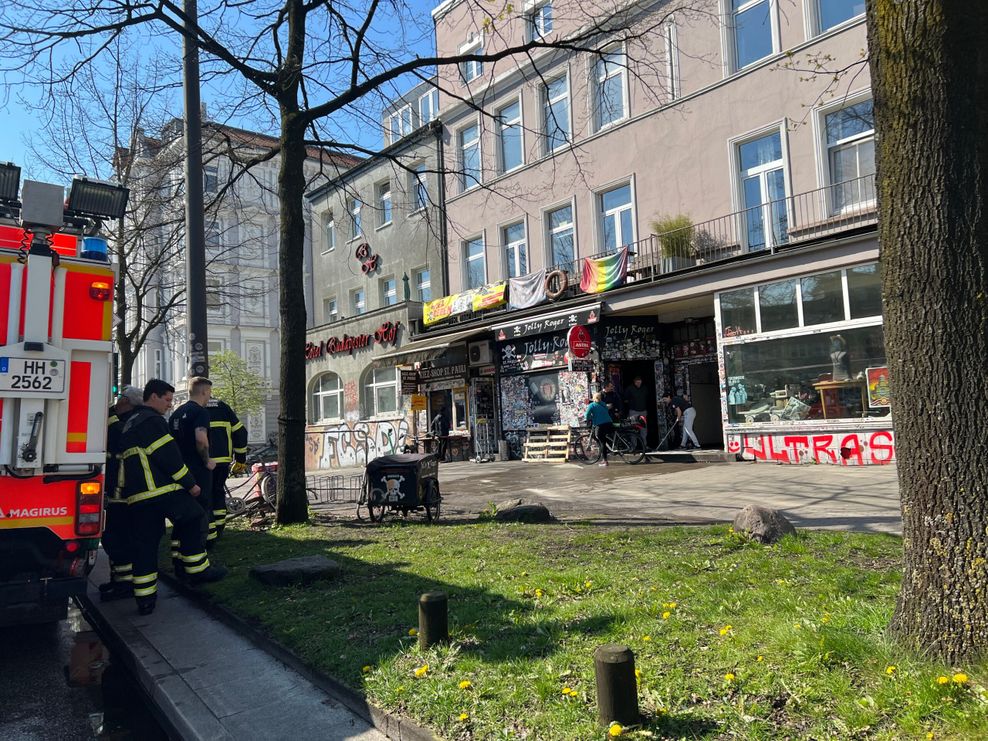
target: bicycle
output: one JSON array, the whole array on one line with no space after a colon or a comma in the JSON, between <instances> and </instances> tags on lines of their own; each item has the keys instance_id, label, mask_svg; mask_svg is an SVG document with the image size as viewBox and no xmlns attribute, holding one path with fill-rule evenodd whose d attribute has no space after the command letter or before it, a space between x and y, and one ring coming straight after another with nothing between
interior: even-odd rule
<instances>
[{"instance_id":1,"label":"bicycle","mask_svg":"<svg viewBox=\"0 0 988 741\"><path fill-rule=\"evenodd\" d=\"M615 426L613 435L606 441L608 453L616 455L624 462L634 465L644 461L646 452L641 436L641 431L644 425L639 421L625 423ZM593 431L589 434L584 443L582 435L578 444L583 448L584 462L589 465L597 463L602 457L601 443L598 432L598 428L594 425Z\"/></svg>"}]
</instances>

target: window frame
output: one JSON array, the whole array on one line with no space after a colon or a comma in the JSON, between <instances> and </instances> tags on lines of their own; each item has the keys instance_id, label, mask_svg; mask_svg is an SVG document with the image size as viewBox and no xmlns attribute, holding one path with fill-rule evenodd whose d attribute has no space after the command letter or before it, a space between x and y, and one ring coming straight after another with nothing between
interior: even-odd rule
<instances>
[{"instance_id":1,"label":"window frame","mask_svg":"<svg viewBox=\"0 0 988 741\"><path fill-rule=\"evenodd\" d=\"M501 175L512 172L525 166L526 162L525 153L524 120L523 105L520 93L514 99L507 102L495 109L495 134L497 142L498 164L498 170ZM518 164L508 169L505 160L505 143L504 134L506 130L516 130L518 134ZM516 105L518 109L517 117L508 121L503 120L502 112Z\"/></svg>"},{"instance_id":2,"label":"window frame","mask_svg":"<svg viewBox=\"0 0 988 741\"><path fill-rule=\"evenodd\" d=\"M565 71L560 75L546 81L542 88L542 134L544 155L548 156L572 144L572 105L569 72ZM565 102L567 120L563 142L551 147L550 130L550 119L556 122L556 118L552 111L552 106L560 102ZM561 80L564 82L563 87L563 94L554 98L550 98L549 86Z\"/></svg>"},{"instance_id":3,"label":"window frame","mask_svg":"<svg viewBox=\"0 0 988 741\"><path fill-rule=\"evenodd\" d=\"M351 310L354 316L360 316L367 313L366 296L366 290L362 287L350 290L350 300ZM361 297L361 302L357 301L358 293Z\"/></svg>"},{"instance_id":4,"label":"window frame","mask_svg":"<svg viewBox=\"0 0 988 741\"><path fill-rule=\"evenodd\" d=\"M465 84L469 84L475 80L484 76L483 68L484 64L482 61L471 61L462 62L459 67L461 78ZM483 54L484 42L483 35L472 37L459 48L459 54L463 55L470 54Z\"/></svg>"},{"instance_id":5,"label":"window frame","mask_svg":"<svg viewBox=\"0 0 988 741\"><path fill-rule=\"evenodd\" d=\"M554 11L552 0L545 0L532 6L526 15L526 19L528 28L528 40L533 41L543 41L554 29ZM545 10L549 11L548 16L549 28L545 28L546 15Z\"/></svg>"},{"instance_id":6,"label":"window frame","mask_svg":"<svg viewBox=\"0 0 988 741\"><path fill-rule=\"evenodd\" d=\"M363 202L359 197L353 196L348 199L347 209L349 216L351 232L350 242L363 238L363 231L362 216Z\"/></svg>"},{"instance_id":7,"label":"window frame","mask_svg":"<svg viewBox=\"0 0 988 741\"><path fill-rule=\"evenodd\" d=\"M374 189L375 193L376 207L379 217L379 222L375 228L379 230L392 225L394 216L393 200L391 180L387 179L376 184Z\"/></svg>"},{"instance_id":8,"label":"window frame","mask_svg":"<svg viewBox=\"0 0 988 741\"><path fill-rule=\"evenodd\" d=\"M844 96L834 103L822 106L815 111L814 123L819 150L818 165L820 188L829 188L839 185L833 178L832 154L831 150L838 147L845 147L851 144L857 145L868 140L875 141L874 120L870 134L858 134L840 141L833 147L829 144L827 121L828 116L872 99L872 92L869 88ZM873 188L872 197L859 200L840 208L835 207L832 193L828 198L828 207L831 214L836 215L849 211L869 207L876 203L875 191Z\"/></svg>"},{"instance_id":9,"label":"window frame","mask_svg":"<svg viewBox=\"0 0 988 741\"><path fill-rule=\"evenodd\" d=\"M504 279L516 278L527 274L530 270L530 255L527 220L523 217L506 223L499 227L501 250L501 260ZM520 226L522 230L522 238L511 242L507 241L507 230ZM524 270L519 270L521 261L524 263ZM512 268L519 272L512 273Z\"/></svg>"},{"instance_id":10,"label":"window frame","mask_svg":"<svg viewBox=\"0 0 988 741\"><path fill-rule=\"evenodd\" d=\"M613 127L630 118L630 95L628 77L628 57L624 42L616 42L602 47L591 60L591 92L590 100L592 107L592 121L594 134ZM616 75L621 77L622 110L621 115L604 123L602 119L601 93L606 82ZM606 63L603 57L620 52L622 62L616 65L617 72L605 74L602 79L598 71L602 64L606 73Z\"/></svg>"},{"instance_id":11,"label":"window frame","mask_svg":"<svg viewBox=\"0 0 988 741\"><path fill-rule=\"evenodd\" d=\"M618 215L615 224L620 227L620 214L626 209L630 212L631 229L631 240L622 244L617 234L623 237L623 229L615 229L616 243L612 252L616 252L624 247L633 245L637 240L637 218L635 184L633 176L625 179L615 181L601 188L594 191L596 217L599 252L613 254L605 244L605 223L608 217ZM612 209L605 211L603 196L627 186L629 190L629 201L626 208Z\"/></svg>"},{"instance_id":12,"label":"window frame","mask_svg":"<svg viewBox=\"0 0 988 741\"><path fill-rule=\"evenodd\" d=\"M390 144L394 144L410 134L414 129L412 108L410 103L406 103L388 115L388 131ZM397 137L395 124L397 121Z\"/></svg>"},{"instance_id":13,"label":"window frame","mask_svg":"<svg viewBox=\"0 0 988 741\"><path fill-rule=\"evenodd\" d=\"M751 68L760 63L780 53L781 46L778 13L778 0L741 0L738 7L734 8L735 0L722 0L722 14L724 19L723 32L725 53L724 58L725 73L729 76ZM769 31L771 39L771 51L764 56L749 62L743 66L739 64L738 53L736 17L740 14L748 11L762 3L768 3L769 25Z\"/></svg>"},{"instance_id":14,"label":"window frame","mask_svg":"<svg viewBox=\"0 0 988 741\"><path fill-rule=\"evenodd\" d=\"M412 196L410 213L413 214L421 212L425 210L429 203L428 176L428 169L425 162L418 162L410 166L409 180L410 179L409 190Z\"/></svg>"},{"instance_id":15,"label":"window frame","mask_svg":"<svg viewBox=\"0 0 988 741\"><path fill-rule=\"evenodd\" d=\"M324 214L323 223L323 246L322 255L336 250L336 222L332 212L328 212L328 214Z\"/></svg>"},{"instance_id":16,"label":"window frame","mask_svg":"<svg viewBox=\"0 0 988 741\"><path fill-rule=\"evenodd\" d=\"M345 413L344 404L344 384L338 373L328 370L316 376L313 380L309 395L310 411L310 419L312 424L317 424L337 421L343 419ZM323 400L329 397L336 397L338 414L334 416L323 416ZM337 388L325 391L321 389L323 379L332 376L337 380Z\"/></svg>"},{"instance_id":17,"label":"window frame","mask_svg":"<svg viewBox=\"0 0 988 741\"><path fill-rule=\"evenodd\" d=\"M393 275L382 277L379 281L381 305L383 307L390 307L398 304L397 283L397 278ZM388 285L390 281L390 291ZM392 297L394 301L389 301Z\"/></svg>"},{"instance_id":18,"label":"window frame","mask_svg":"<svg viewBox=\"0 0 988 741\"><path fill-rule=\"evenodd\" d=\"M804 16L807 20L807 38L811 39L829 32L847 27L863 20L865 16L865 12L850 17L827 28L823 27L821 0L806 0L804 4Z\"/></svg>"},{"instance_id":19,"label":"window frame","mask_svg":"<svg viewBox=\"0 0 988 741\"><path fill-rule=\"evenodd\" d=\"M483 153L481 143L481 127L479 119L471 124L456 130L457 142L457 154L459 159L460 169L459 177L461 194L480 186L483 182ZM476 139L468 147L476 149L477 177L468 176L465 155L467 148L464 144L464 134L471 129L476 129ZM468 184L468 180L472 178L474 180L473 184Z\"/></svg>"},{"instance_id":20,"label":"window frame","mask_svg":"<svg viewBox=\"0 0 988 741\"><path fill-rule=\"evenodd\" d=\"M428 92L418 97L418 105L419 125L425 125L437 119L439 114L439 91L436 87ZM424 115L423 101L428 101L428 116Z\"/></svg>"},{"instance_id":21,"label":"window frame","mask_svg":"<svg viewBox=\"0 0 988 741\"><path fill-rule=\"evenodd\" d=\"M203 194L217 194L219 188L218 184L220 172L220 167L216 164L203 164Z\"/></svg>"},{"instance_id":22,"label":"window frame","mask_svg":"<svg viewBox=\"0 0 988 741\"><path fill-rule=\"evenodd\" d=\"M542 210L543 235L545 250L545 262L548 271L567 268L579 258L578 236L576 228L576 215L577 209L575 198L571 197L568 201L560 202ZM564 232L567 228L570 230L572 239L572 259L563 264L556 263L554 259L553 242L552 238L554 234ZM551 214L566 208L570 208L570 221L568 227L558 227L554 230L551 226Z\"/></svg>"},{"instance_id":23,"label":"window frame","mask_svg":"<svg viewBox=\"0 0 988 741\"><path fill-rule=\"evenodd\" d=\"M486 244L483 233L462 241L461 249L461 253L463 257L463 280L464 290L472 290L487 284ZM482 267L482 279L478 285L472 285L470 278L470 264L479 261ZM472 257L470 255L470 245L474 244L479 242L480 250L479 254Z\"/></svg>"},{"instance_id":24,"label":"window frame","mask_svg":"<svg viewBox=\"0 0 988 741\"><path fill-rule=\"evenodd\" d=\"M428 301L432 300L431 289L431 271L429 266L413 269L413 276L417 298L417 300L424 303ZM429 297L425 298L423 295L423 288L429 289ZM423 275L429 276L426 281L421 280Z\"/></svg>"},{"instance_id":25,"label":"window frame","mask_svg":"<svg viewBox=\"0 0 988 741\"><path fill-rule=\"evenodd\" d=\"M366 418L378 418L387 414L400 415L401 411L399 390L399 375L397 365L383 368L368 367L364 372L361 387L364 402L362 411L367 413ZM392 411L382 412L378 409L377 398L377 389L392 389L395 409ZM377 381L378 372L389 370L393 373L393 378L385 381Z\"/></svg>"},{"instance_id":26,"label":"window frame","mask_svg":"<svg viewBox=\"0 0 988 741\"><path fill-rule=\"evenodd\" d=\"M764 197L767 189L767 181L761 176L776 169L781 169L783 177L784 198L786 202L786 227L793 223L790 211L792 192L789 168L788 138L786 134L788 129L786 118L729 140L730 152L730 160L733 172L731 181L736 213L745 213L750 209L745 205L744 180L757 174L760 178L760 192L763 198L761 206L763 210L762 216L764 229L766 224L771 225L771 200L766 201ZM740 151L743 145L768 137L773 134L780 136L781 159L772 162L781 162L779 166L760 165L754 168L749 168L743 172ZM745 252L751 251L748 241L748 229L742 235L742 246ZM774 231L770 240L767 235L765 243L761 249L774 249Z\"/></svg>"},{"instance_id":27,"label":"window frame","mask_svg":"<svg viewBox=\"0 0 988 741\"><path fill-rule=\"evenodd\" d=\"M326 324L340 320L338 301L336 295L323 298L323 323ZM332 305L334 310L330 313L327 312L328 305Z\"/></svg>"}]
</instances>

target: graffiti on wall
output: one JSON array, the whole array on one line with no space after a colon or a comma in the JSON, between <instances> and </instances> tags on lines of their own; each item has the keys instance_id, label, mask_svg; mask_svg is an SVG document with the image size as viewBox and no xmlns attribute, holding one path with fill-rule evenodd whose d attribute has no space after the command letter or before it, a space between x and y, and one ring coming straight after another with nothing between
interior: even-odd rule
<instances>
[{"instance_id":1,"label":"graffiti on wall","mask_svg":"<svg viewBox=\"0 0 988 741\"><path fill-rule=\"evenodd\" d=\"M817 433L727 434L727 452L741 455L746 460L791 463L825 463L841 465L883 465L895 461L894 433L890 430Z\"/></svg>"},{"instance_id":2,"label":"graffiti on wall","mask_svg":"<svg viewBox=\"0 0 988 741\"><path fill-rule=\"evenodd\" d=\"M346 422L306 432L306 469L326 469L364 466L369 461L381 456L399 453L409 432L408 419L395 420Z\"/></svg>"}]
</instances>

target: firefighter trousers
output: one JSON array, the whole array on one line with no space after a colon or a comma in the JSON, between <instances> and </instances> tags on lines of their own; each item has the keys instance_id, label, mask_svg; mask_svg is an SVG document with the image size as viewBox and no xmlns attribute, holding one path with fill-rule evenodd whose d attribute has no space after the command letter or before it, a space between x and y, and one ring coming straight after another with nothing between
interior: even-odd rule
<instances>
[{"instance_id":1,"label":"firefighter trousers","mask_svg":"<svg viewBox=\"0 0 988 741\"><path fill-rule=\"evenodd\" d=\"M200 573L210 567L205 548L206 523L204 510L187 491L178 490L130 505L134 548L134 561L133 580L135 597L146 597L156 594L157 581L158 547L165 530L165 519L171 520L173 528L172 533L176 543L178 557L188 575Z\"/></svg>"},{"instance_id":2,"label":"firefighter trousers","mask_svg":"<svg viewBox=\"0 0 988 741\"><path fill-rule=\"evenodd\" d=\"M211 538L212 530L211 524L212 518L212 472L201 465L200 461L190 462L187 459L186 463L200 488L200 494L193 499L202 509L205 515L203 536L206 541L214 540L215 536ZM173 527L171 538L171 557L176 566L182 563L179 547L179 536Z\"/></svg>"},{"instance_id":3,"label":"firefighter trousers","mask_svg":"<svg viewBox=\"0 0 988 741\"><path fill-rule=\"evenodd\" d=\"M111 568L111 582L132 582L133 576L133 552L131 514L129 505L123 500L110 498L106 502L106 512L105 523L102 539L102 545L110 560Z\"/></svg>"},{"instance_id":4,"label":"firefighter trousers","mask_svg":"<svg viewBox=\"0 0 988 741\"><path fill-rule=\"evenodd\" d=\"M231 463L218 463L212 472L212 505L209 540L214 540L220 536L224 530L227 511L226 506L226 482L229 475Z\"/></svg>"}]
</instances>

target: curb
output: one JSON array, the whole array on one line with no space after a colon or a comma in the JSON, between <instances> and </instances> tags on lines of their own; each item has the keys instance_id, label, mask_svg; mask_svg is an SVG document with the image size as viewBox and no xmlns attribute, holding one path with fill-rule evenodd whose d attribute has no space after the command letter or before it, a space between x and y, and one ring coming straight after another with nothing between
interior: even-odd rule
<instances>
[{"instance_id":1,"label":"curb","mask_svg":"<svg viewBox=\"0 0 988 741\"><path fill-rule=\"evenodd\" d=\"M289 649L276 640L267 636L255 627L226 608L210 600L206 594L179 581L171 574L159 572L159 581L164 581L175 591L192 601L212 617L240 633L259 649L267 653L305 678L333 699L370 724L389 738L398 741L441 741L440 737L414 723L410 719L387 712L370 704L364 696L334 678L319 671L306 664Z\"/></svg>"}]
</instances>

